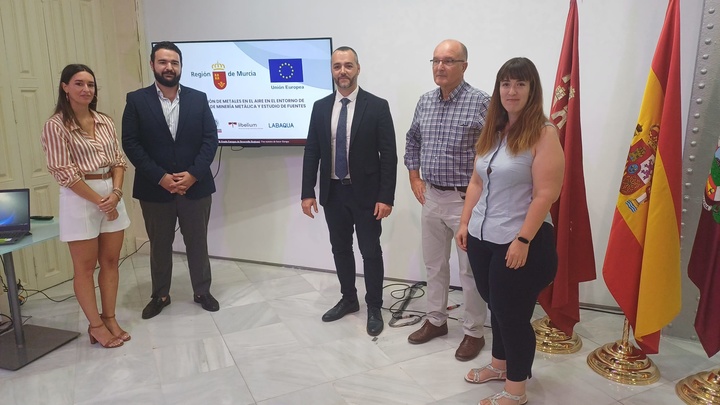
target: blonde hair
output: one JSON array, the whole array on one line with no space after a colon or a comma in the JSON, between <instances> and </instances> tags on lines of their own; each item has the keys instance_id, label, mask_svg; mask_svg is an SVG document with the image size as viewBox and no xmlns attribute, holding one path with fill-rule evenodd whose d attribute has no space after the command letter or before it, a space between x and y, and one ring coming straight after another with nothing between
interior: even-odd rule
<instances>
[{"instance_id":1,"label":"blonde hair","mask_svg":"<svg viewBox=\"0 0 720 405\"><path fill-rule=\"evenodd\" d=\"M543 111L542 90L538 72L532 61L522 56L508 60L498 71L494 88L484 126L476 145L476 155L485 155L495 148L501 140L499 133L507 130L507 149L514 155L531 148L539 139L543 126L548 120ZM502 105L499 92L501 82L511 79L527 81L529 85L529 93L527 103L521 112L519 118L510 128L506 128L508 121L508 113Z\"/></svg>"}]
</instances>

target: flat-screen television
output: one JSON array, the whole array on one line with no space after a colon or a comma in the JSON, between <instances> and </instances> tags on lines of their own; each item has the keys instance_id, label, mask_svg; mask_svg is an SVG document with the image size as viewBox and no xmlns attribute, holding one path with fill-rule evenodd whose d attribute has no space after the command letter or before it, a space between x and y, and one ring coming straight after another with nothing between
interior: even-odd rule
<instances>
[{"instance_id":1,"label":"flat-screen television","mask_svg":"<svg viewBox=\"0 0 720 405\"><path fill-rule=\"evenodd\" d=\"M331 68L332 38L305 38L301 39L278 39L175 42L183 56L181 84L205 92L217 125L220 145L267 146L305 145L313 103L333 92Z\"/></svg>"}]
</instances>

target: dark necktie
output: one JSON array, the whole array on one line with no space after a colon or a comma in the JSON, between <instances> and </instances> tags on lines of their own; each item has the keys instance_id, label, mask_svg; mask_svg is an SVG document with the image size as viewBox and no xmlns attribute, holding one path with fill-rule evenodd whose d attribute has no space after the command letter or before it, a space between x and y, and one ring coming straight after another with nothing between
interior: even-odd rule
<instances>
[{"instance_id":1,"label":"dark necktie","mask_svg":"<svg viewBox=\"0 0 720 405\"><path fill-rule=\"evenodd\" d=\"M342 105L339 116L336 132L336 150L335 173L339 179L344 179L348 174L347 151L347 104L351 101L347 98L341 99Z\"/></svg>"}]
</instances>

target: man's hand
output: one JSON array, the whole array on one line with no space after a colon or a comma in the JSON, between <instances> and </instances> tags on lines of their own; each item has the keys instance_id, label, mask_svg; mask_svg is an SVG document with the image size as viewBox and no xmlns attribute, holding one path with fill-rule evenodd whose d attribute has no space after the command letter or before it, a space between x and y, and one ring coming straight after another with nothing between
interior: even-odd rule
<instances>
[{"instance_id":1,"label":"man's hand","mask_svg":"<svg viewBox=\"0 0 720 405\"><path fill-rule=\"evenodd\" d=\"M184 171L185 172L175 173L171 175L176 187L176 192L181 195L185 195L185 194L190 187L196 183L196 178L188 172Z\"/></svg>"},{"instance_id":2,"label":"man's hand","mask_svg":"<svg viewBox=\"0 0 720 405\"><path fill-rule=\"evenodd\" d=\"M175 181L173 180L173 176L169 174L165 174L159 183L161 187L162 187L172 194L177 193L177 189Z\"/></svg>"},{"instance_id":3,"label":"man's hand","mask_svg":"<svg viewBox=\"0 0 720 405\"><path fill-rule=\"evenodd\" d=\"M374 213L375 218L376 216L376 220L380 220L390 215L392 211L392 206L379 202L377 202L375 206Z\"/></svg>"},{"instance_id":4,"label":"man's hand","mask_svg":"<svg viewBox=\"0 0 720 405\"><path fill-rule=\"evenodd\" d=\"M424 195L426 191L426 186L424 181L419 177L409 179L412 191L418 201L424 206L425 201L425 197Z\"/></svg>"},{"instance_id":5,"label":"man's hand","mask_svg":"<svg viewBox=\"0 0 720 405\"><path fill-rule=\"evenodd\" d=\"M313 209L315 213L319 213L318 212L317 202L315 198L306 198L301 201L302 212L309 217L314 219L313 211Z\"/></svg>"}]
</instances>

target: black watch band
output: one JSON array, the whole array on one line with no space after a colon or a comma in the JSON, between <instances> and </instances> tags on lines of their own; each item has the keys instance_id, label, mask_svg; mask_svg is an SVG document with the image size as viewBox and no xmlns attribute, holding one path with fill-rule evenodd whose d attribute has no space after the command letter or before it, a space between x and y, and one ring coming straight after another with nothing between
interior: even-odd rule
<instances>
[{"instance_id":1,"label":"black watch band","mask_svg":"<svg viewBox=\"0 0 720 405\"><path fill-rule=\"evenodd\" d=\"M517 240L524 244L529 244L530 242L529 240L521 236L517 236Z\"/></svg>"}]
</instances>

